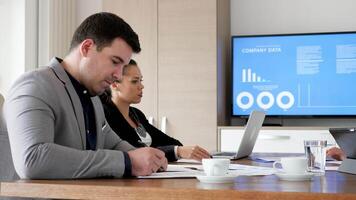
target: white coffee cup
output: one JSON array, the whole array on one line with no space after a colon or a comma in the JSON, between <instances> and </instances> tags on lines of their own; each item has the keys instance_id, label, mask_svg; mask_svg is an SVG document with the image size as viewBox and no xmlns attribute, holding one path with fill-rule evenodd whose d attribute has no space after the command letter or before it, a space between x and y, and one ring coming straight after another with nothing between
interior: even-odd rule
<instances>
[{"instance_id":1,"label":"white coffee cup","mask_svg":"<svg viewBox=\"0 0 356 200\"><path fill-rule=\"evenodd\" d=\"M202 163L204 171L207 176L223 176L227 174L229 167L230 164L230 160L229 159L219 158L213 158L209 159L202 159Z\"/></svg>"},{"instance_id":2,"label":"white coffee cup","mask_svg":"<svg viewBox=\"0 0 356 200\"><path fill-rule=\"evenodd\" d=\"M288 174L302 174L306 173L308 164L307 162L307 158L305 157L283 157L285 158L281 158L281 160L273 163L273 168L280 170L277 168L277 164L279 164L282 166L283 172L287 173Z\"/></svg>"}]
</instances>

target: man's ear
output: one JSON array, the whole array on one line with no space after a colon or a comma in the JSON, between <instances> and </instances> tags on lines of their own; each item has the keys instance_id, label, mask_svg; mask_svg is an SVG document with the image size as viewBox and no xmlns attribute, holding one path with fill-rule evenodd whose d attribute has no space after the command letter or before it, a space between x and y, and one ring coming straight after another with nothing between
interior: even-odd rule
<instances>
[{"instance_id":1,"label":"man's ear","mask_svg":"<svg viewBox=\"0 0 356 200\"><path fill-rule=\"evenodd\" d=\"M95 47L95 44L93 40L91 39L85 39L85 41L84 39L80 45L80 52L83 57L87 57L88 54L91 49Z\"/></svg>"}]
</instances>

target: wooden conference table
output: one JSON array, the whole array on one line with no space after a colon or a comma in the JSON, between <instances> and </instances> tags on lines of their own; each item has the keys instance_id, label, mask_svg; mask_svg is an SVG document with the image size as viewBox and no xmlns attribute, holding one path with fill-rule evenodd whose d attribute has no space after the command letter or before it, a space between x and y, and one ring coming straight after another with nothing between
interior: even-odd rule
<instances>
[{"instance_id":1,"label":"wooden conference table","mask_svg":"<svg viewBox=\"0 0 356 200\"><path fill-rule=\"evenodd\" d=\"M208 199L255 199L259 200L266 199L285 199L289 200L298 199L328 200L345 199L356 199L356 175L347 174L334 171L327 171L325 176L315 177L310 181L291 182L279 180L275 175L250 177L244 176L237 177L234 183L230 184L210 184L202 183L194 178L166 179L99 179L77 180L22 180L11 182L1 182L1 196L8 196L61 199L144 199L195 199L199 200ZM262 166L271 166L271 163L262 163L244 159L234 163Z\"/></svg>"}]
</instances>

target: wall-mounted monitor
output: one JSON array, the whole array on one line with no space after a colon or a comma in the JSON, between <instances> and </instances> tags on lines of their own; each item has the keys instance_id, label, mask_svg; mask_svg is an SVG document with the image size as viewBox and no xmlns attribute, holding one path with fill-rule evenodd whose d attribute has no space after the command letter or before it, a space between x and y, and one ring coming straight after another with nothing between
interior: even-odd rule
<instances>
[{"instance_id":1,"label":"wall-mounted monitor","mask_svg":"<svg viewBox=\"0 0 356 200\"><path fill-rule=\"evenodd\" d=\"M237 36L232 36L232 97L232 116L245 116L250 114L252 110L264 110L268 116L356 116L356 32L342 32L340 33L297 34L279 35Z\"/></svg>"}]
</instances>

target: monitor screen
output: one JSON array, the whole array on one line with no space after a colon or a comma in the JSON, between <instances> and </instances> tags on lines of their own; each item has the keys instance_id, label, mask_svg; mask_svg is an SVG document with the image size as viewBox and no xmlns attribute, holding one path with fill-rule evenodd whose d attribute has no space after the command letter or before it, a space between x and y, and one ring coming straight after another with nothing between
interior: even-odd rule
<instances>
[{"instance_id":1,"label":"monitor screen","mask_svg":"<svg viewBox=\"0 0 356 200\"><path fill-rule=\"evenodd\" d=\"M268 116L356 116L356 33L344 32L342 33L300 34L286 35L232 36L232 80L233 87L232 115L237 116L245 116L250 114L252 110L264 110Z\"/></svg>"}]
</instances>

